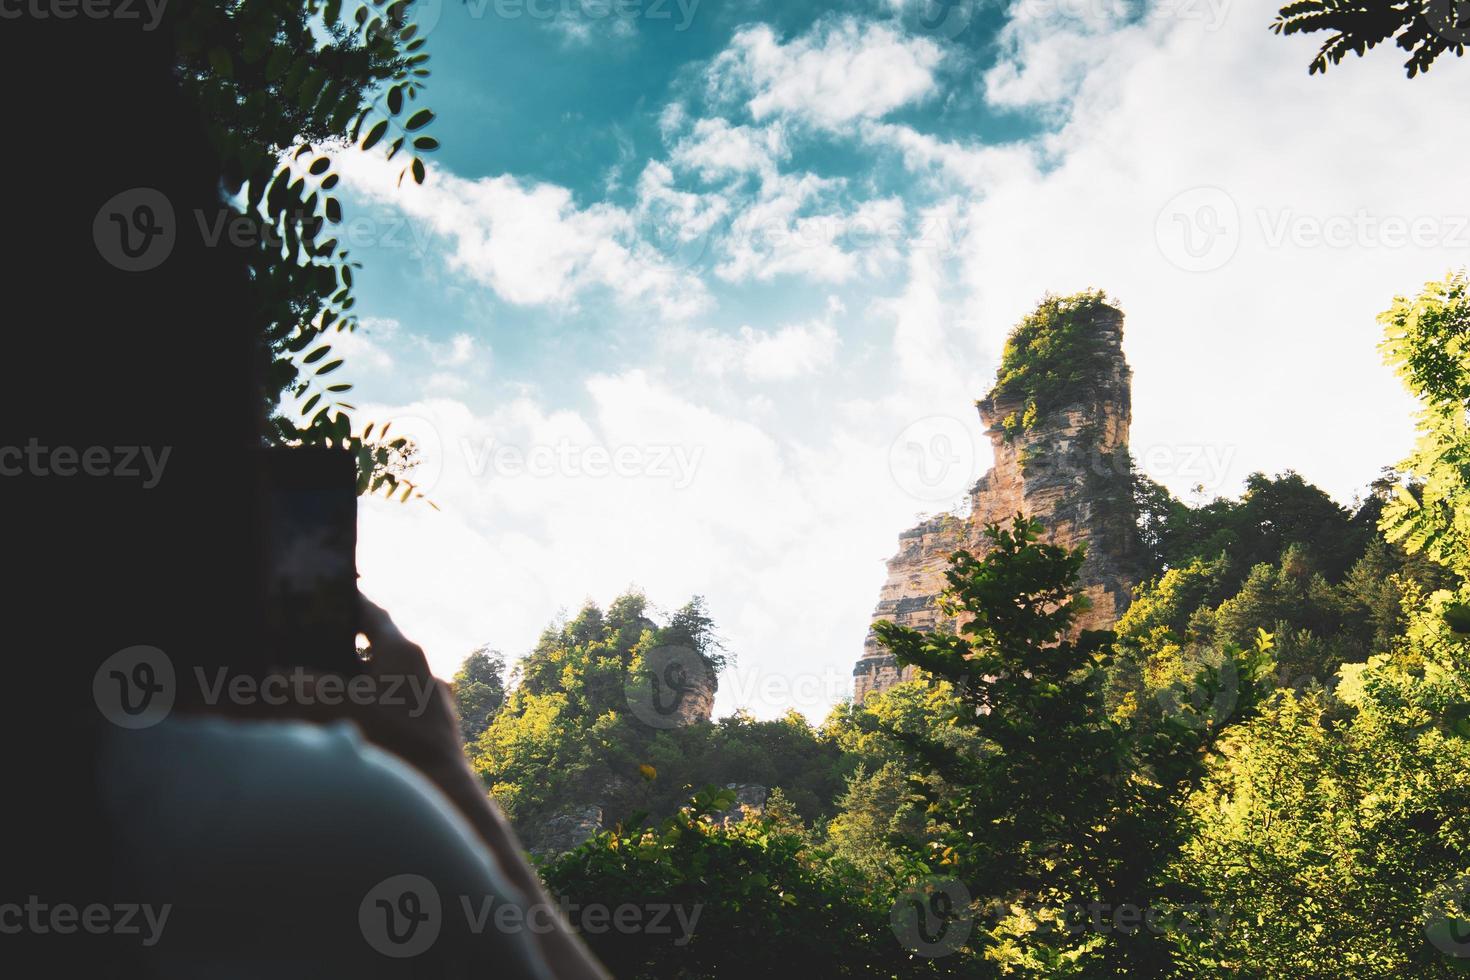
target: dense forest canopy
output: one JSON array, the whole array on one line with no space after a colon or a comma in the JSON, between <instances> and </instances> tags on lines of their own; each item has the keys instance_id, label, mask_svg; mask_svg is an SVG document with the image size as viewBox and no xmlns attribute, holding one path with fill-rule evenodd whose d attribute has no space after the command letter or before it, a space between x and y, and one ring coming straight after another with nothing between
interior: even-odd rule
<instances>
[{"instance_id":1,"label":"dense forest canopy","mask_svg":"<svg viewBox=\"0 0 1470 980\"><path fill-rule=\"evenodd\" d=\"M558 815L596 801L604 819L575 846L541 851L543 874L560 894L702 902L711 925L682 946L652 935L592 938L596 950L626 976L713 976L792 963L832 976L1447 976L1463 970L1470 874L1470 625L1463 446L1470 440L1470 306L1461 277L1450 277L1384 313L1385 353L1423 404L1420 448L1346 508L1295 473L1250 476L1241 496L1189 507L1141 476L1135 482L1153 567L1113 631L1075 633L1081 552L1044 543L1030 519L988 528L989 550L953 555L943 604L966 624L955 633L877 624L879 640L919 678L836 708L815 727L796 714L763 723L742 715L659 729L639 718L625 695L646 650L674 640L723 666L714 622L697 598L660 624L636 592L553 625L518 667L504 704L466 748L529 842ZM766 806L740 811L735 790L750 783L771 791ZM756 922L763 951L752 955L739 937Z\"/></svg>"}]
</instances>

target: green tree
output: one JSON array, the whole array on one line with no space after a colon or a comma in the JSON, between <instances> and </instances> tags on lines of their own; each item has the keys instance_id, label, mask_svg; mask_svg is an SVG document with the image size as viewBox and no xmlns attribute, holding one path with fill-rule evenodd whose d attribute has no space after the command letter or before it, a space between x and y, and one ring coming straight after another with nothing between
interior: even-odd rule
<instances>
[{"instance_id":1,"label":"green tree","mask_svg":"<svg viewBox=\"0 0 1470 980\"><path fill-rule=\"evenodd\" d=\"M612 929L584 935L592 950L614 975L628 980L767 976L896 978L951 975L956 958L927 961L904 949L890 927L890 901L874 893L856 871L773 815L721 827L713 818L734 802L731 791L697 793L690 804L656 826L620 825L543 867L543 875L551 891L575 904L666 906L687 910L686 920L697 914L690 934L676 927L666 934Z\"/></svg>"},{"instance_id":2,"label":"green tree","mask_svg":"<svg viewBox=\"0 0 1470 980\"><path fill-rule=\"evenodd\" d=\"M1409 481L1395 486L1383 513L1383 526L1388 540L1402 543L1410 552L1419 552L1463 577L1470 569L1470 483L1464 476L1470 466L1470 418L1466 418L1470 397L1470 305L1464 273L1426 284L1417 298L1398 297L1379 318L1387 332L1382 347L1386 360L1421 402L1418 424L1419 437L1413 454L1399 466Z\"/></svg>"},{"instance_id":3,"label":"green tree","mask_svg":"<svg viewBox=\"0 0 1470 980\"><path fill-rule=\"evenodd\" d=\"M505 700L504 674L505 664L503 655L487 647L481 647L472 653L462 664L452 681L452 690L460 723L461 737L466 744L474 742L489 725Z\"/></svg>"},{"instance_id":4,"label":"green tree","mask_svg":"<svg viewBox=\"0 0 1470 980\"><path fill-rule=\"evenodd\" d=\"M1227 734L1207 780L1186 809L1197 828L1176 866L1179 876L1212 897L1229 913L1214 930L1185 943L1185 963L1196 975L1229 973L1269 977L1458 976L1469 963L1450 945L1435 945L1436 929L1464 931L1470 920L1465 908L1428 907L1441 897L1466 902L1470 892L1470 726L1470 664L1465 641L1446 628L1441 612L1452 596L1441 592L1416 614L1405 656L1377 655L1366 664L1346 666L1336 696L1322 690L1280 692L1258 717Z\"/></svg>"},{"instance_id":5,"label":"green tree","mask_svg":"<svg viewBox=\"0 0 1470 980\"><path fill-rule=\"evenodd\" d=\"M1097 338L1093 319L1108 302L1104 291L1092 290L1064 297L1049 295L1013 329L1006 342L995 384L988 397L993 401L1016 401L1023 407L1000 422L1008 439L1029 428L1038 416L1055 407L1058 400L1092 377L1106 361L1107 351Z\"/></svg>"},{"instance_id":6,"label":"green tree","mask_svg":"<svg viewBox=\"0 0 1470 980\"><path fill-rule=\"evenodd\" d=\"M1109 719L1103 695L1112 634L1090 630L1073 637L1073 623L1087 602L1075 589L1083 551L1039 542L1040 525L1018 515L1009 531L993 524L986 529L992 548L980 559L963 551L954 554L940 608L963 623L958 633L917 631L884 621L874 631L896 657L954 685L956 705L943 722L981 736L985 751L955 754L927 735L893 732L922 759L922 772L940 778L910 782L928 804L929 839L924 859L962 881L998 919L982 944L986 956L1010 970L1048 975L1127 976L1163 975L1173 960L1172 944L1158 933L1071 929L1067 909L1086 902L1109 908L1159 909L1188 896L1158 876L1182 842L1175 821L1177 799L1203 772L1199 758L1233 713L1248 710L1260 695L1265 649L1250 656L1227 650L1232 711L1209 711L1226 680L1225 670L1205 670L1192 679L1203 699L1183 699L1148 728Z\"/></svg>"},{"instance_id":7,"label":"green tree","mask_svg":"<svg viewBox=\"0 0 1470 980\"><path fill-rule=\"evenodd\" d=\"M793 810L805 821L815 823L829 818L849 767L842 748L832 739L814 730L798 712L763 722L741 712L714 722L696 721L671 727L651 724L630 705L630 688L637 685L640 667L648 651L671 647L695 651L714 677L715 664L726 663L714 623L697 597L658 624L641 593L631 592L615 599L605 610L590 602L572 619L551 625L514 672L519 680L489 725L468 748L471 761L530 847L540 851L546 822L563 813L599 806L607 826L646 812L660 819L675 812L695 785L736 783L780 787Z\"/></svg>"}]
</instances>

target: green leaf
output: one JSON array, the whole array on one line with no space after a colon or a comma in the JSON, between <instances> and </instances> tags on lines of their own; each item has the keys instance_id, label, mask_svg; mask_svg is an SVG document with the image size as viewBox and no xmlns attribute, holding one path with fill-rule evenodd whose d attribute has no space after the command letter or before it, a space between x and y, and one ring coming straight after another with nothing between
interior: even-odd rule
<instances>
[{"instance_id":1,"label":"green leaf","mask_svg":"<svg viewBox=\"0 0 1470 980\"><path fill-rule=\"evenodd\" d=\"M386 132L388 127L388 120L383 119L371 128L362 145L364 151L368 150L378 143Z\"/></svg>"},{"instance_id":2,"label":"green leaf","mask_svg":"<svg viewBox=\"0 0 1470 980\"><path fill-rule=\"evenodd\" d=\"M311 364L323 358L331 349L331 345L324 345L309 353L303 360L303 364Z\"/></svg>"},{"instance_id":3,"label":"green leaf","mask_svg":"<svg viewBox=\"0 0 1470 980\"><path fill-rule=\"evenodd\" d=\"M435 118L433 112L428 109L423 109L410 117L404 127L411 132L422 128L430 123Z\"/></svg>"},{"instance_id":4,"label":"green leaf","mask_svg":"<svg viewBox=\"0 0 1470 980\"><path fill-rule=\"evenodd\" d=\"M389 89L387 96L387 104L389 109L392 114L396 115L402 110L403 104L403 90L401 85L395 85Z\"/></svg>"},{"instance_id":5,"label":"green leaf","mask_svg":"<svg viewBox=\"0 0 1470 980\"><path fill-rule=\"evenodd\" d=\"M416 150L428 152L438 149L440 145L439 141L433 137L427 136L419 136L414 139L413 146Z\"/></svg>"},{"instance_id":6,"label":"green leaf","mask_svg":"<svg viewBox=\"0 0 1470 980\"><path fill-rule=\"evenodd\" d=\"M343 364L343 359L337 359L326 364L314 373L319 376L333 372Z\"/></svg>"},{"instance_id":7,"label":"green leaf","mask_svg":"<svg viewBox=\"0 0 1470 980\"><path fill-rule=\"evenodd\" d=\"M425 179L425 167L422 160L416 157L412 160L412 172L414 180L417 184L422 184Z\"/></svg>"},{"instance_id":8,"label":"green leaf","mask_svg":"<svg viewBox=\"0 0 1470 980\"><path fill-rule=\"evenodd\" d=\"M223 47L217 46L209 50L208 59L211 67L216 75L228 79L233 77L233 61L229 51Z\"/></svg>"}]
</instances>

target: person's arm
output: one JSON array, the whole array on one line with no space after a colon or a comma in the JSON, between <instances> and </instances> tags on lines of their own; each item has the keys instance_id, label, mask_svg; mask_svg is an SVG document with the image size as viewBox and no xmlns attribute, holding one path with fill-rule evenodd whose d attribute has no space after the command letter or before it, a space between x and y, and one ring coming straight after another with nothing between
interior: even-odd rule
<instances>
[{"instance_id":1,"label":"person's arm","mask_svg":"<svg viewBox=\"0 0 1470 980\"><path fill-rule=\"evenodd\" d=\"M385 611L363 598L361 630L371 641L369 671L377 677L403 677L405 691L432 691L422 714L413 718L414 697L406 697L404 706L349 706L351 716L371 742L409 763L430 779L451 801L480 836L508 880L525 894L531 904L544 903L554 911L557 907L524 855L512 828L469 765L460 743L458 722L448 687L432 676L421 648L405 638ZM612 980L557 910L551 916L557 928L539 937L544 954L558 977L567 980Z\"/></svg>"}]
</instances>

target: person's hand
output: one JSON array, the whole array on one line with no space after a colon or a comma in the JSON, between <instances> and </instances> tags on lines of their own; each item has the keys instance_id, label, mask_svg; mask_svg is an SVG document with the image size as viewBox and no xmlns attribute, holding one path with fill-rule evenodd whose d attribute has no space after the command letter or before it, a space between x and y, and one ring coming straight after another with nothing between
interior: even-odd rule
<instances>
[{"instance_id":1,"label":"person's hand","mask_svg":"<svg viewBox=\"0 0 1470 980\"><path fill-rule=\"evenodd\" d=\"M364 675L371 680L369 698L343 696L343 688L354 680L337 675L308 675L301 687L302 697L281 709L271 708L268 717L324 722L352 720L371 744L400 758L428 778L473 827L506 879L520 891L528 904L545 904L557 928L536 938L555 976L564 980L610 980L609 976L567 925L524 856L518 839L465 757L460 741L458 721L448 685L433 677L422 649L404 636L385 611L360 595L360 631L369 639ZM263 717L260 709L249 710L250 717Z\"/></svg>"}]
</instances>

